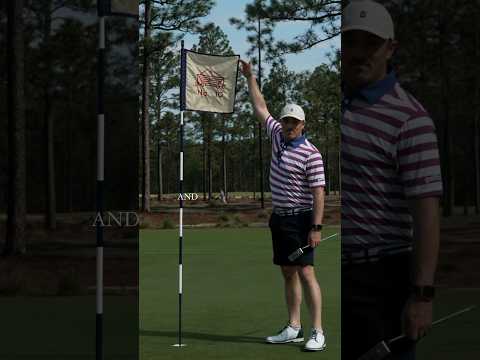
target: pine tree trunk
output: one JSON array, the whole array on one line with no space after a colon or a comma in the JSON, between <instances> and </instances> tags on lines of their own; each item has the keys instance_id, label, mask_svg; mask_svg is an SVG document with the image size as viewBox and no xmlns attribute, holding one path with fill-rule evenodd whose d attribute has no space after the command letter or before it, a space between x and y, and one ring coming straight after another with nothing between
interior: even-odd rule
<instances>
[{"instance_id":1,"label":"pine tree trunk","mask_svg":"<svg viewBox=\"0 0 480 360\"><path fill-rule=\"evenodd\" d=\"M440 69L442 76L441 86L444 120L445 125L444 130L444 172L445 176L444 180L445 188L445 196L444 194L445 203L443 209L443 216L450 216L454 214L455 200L455 184L454 171L453 146L450 113L450 96L449 91L450 87L449 76L449 71L447 67L443 52L440 52ZM446 20L442 18L440 25L440 32L439 36L441 40L439 48L444 50L445 46L444 40L447 31L446 28Z\"/></svg>"},{"instance_id":2,"label":"pine tree trunk","mask_svg":"<svg viewBox=\"0 0 480 360\"><path fill-rule=\"evenodd\" d=\"M156 168L157 190L157 201L161 201L163 196L163 182L162 175L163 177L162 166L162 160L161 137L161 128L160 130L161 117L162 105L160 92L158 92L157 100L157 105L156 109L157 113L156 115L157 127L157 135L156 139L157 143L157 164ZM158 73L156 76L156 82L158 83L160 82Z\"/></svg>"},{"instance_id":3,"label":"pine tree trunk","mask_svg":"<svg viewBox=\"0 0 480 360\"><path fill-rule=\"evenodd\" d=\"M162 169L164 174L163 175L164 182L163 187L164 193L167 194L172 193L169 191L171 186L170 183L170 173L171 175L170 166L171 164L167 162L165 167ZM167 146L166 153L162 156L164 156L168 159L170 159L171 152L170 151L171 147L170 142L171 141L167 140Z\"/></svg>"},{"instance_id":4,"label":"pine tree trunk","mask_svg":"<svg viewBox=\"0 0 480 360\"><path fill-rule=\"evenodd\" d=\"M47 201L46 224L49 230L56 230L56 201L55 178L55 167L54 134L54 119L53 115L51 111L49 102L48 101L47 109L45 114L47 147Z\"/></svg>"},{"instance_id":5,"label":"pine tree trunk","mask_svg":"<svg viewBox=\"0 0 480 360\"><path fill-rule=\"evenodd\" d=\"M142 111L143 145L142 149L143 155L143 167L142 180L143 184L142 205L142 210L146 212L150 212L150 141L149 106L150 82L150 65L149 56L148 41L150 38L150 26L151 4L151 0L145 0L145 19L144 38L145 42L144 49L143 70L142 103L143 104Z\"/></svg>"},{"instance_id":6,"label":"pine tree trunk","mask_svg":"<svg viewBox=\"0 0 480 360\"><path fill-rule=\"evenodd\" d=\"M138 138L138 158L139 164L137 177L139 186L138 193L139 195L140 193L143 199L143 166L144 162L143 157L143 140L142 119L137 120ZM139 202L139 206L141 207L142 206Z\"/></svg>"},{"instance_id":7,"label":"pine tree trunk","mask_svg":"<svg viewBox=\"0 0 480 360\"><path fill-rule=\"evenodd\" d=\"M477 215L480 214L480 123L479 125L480 119L480 105L477 100L477 103L475 107L474 124L474 149L475 165L474 163L475 169L475 212ZM476 91L477 95L476 99L480 96L478 88L479 88L478 80L476 85L477 89Z\"/></svg>"},{"instance_id":8,"label":"pine tree trunk","mask_svg":"<svg viewBox=\"0 0 480 360\"><path fill-rule=\"evenodd\" d=\"M7 33L7 78L8 84L7 88L8 104L8 166L9 172L8 183L7 218L6 239L3 251L4 255L24 254L26 250L25 233L27 218L26 220L26 133L24 78L24 61L23 12L23 0L8 1L7 8L8 16Z\"/></svg>"},{"instance_id":9,"label":"pine tree trunk","mask_svg":"<svg viewBox=\"0 0 480 360\"><path fill-rule=\"evenodd\" d=\"M328 179L326 179L325 195L329 195L330 193L330 185L329 156L329 147L328 149L329 143L328 124L326 120L324 121L325 131L325 151L324 172L324 177L328 176Z\"/></svg>"},{"instance_id":10,"label":"pine tree trunk","mask_svg":"<svg viewBox=\"0 0 480 360\"><path fill-rule=\"evenodd\" d=\"M44 90L44 114L45 133L46 155L46 167L47 171L46 184L46 203L45 224L48 229L52 230L56 229L56 199L55 176L55 160L54 155L55 151L54 146L54 120L52 112L51 87L50 80L52 77L52 63L50 45L51 19L51 1L48 1L44 9L43 40L43 47L47 53L45 64L48 73L47 74Z\"/></svg>"},{"instance_id":11,"label":"pine tree trunk","mask_svg":"<svg viewBox=\"0 0 480 360\"><path fill-rule=\"evenodd\" d=\"M475 212L477 215L480 214L480 75L476 66L475 69L475 75L474 108L474 157L475 179ZM475 62L477 65L480 60L480 27L476 21L475 30ZM479 16L478 4L475 13Z\"/></svg>"},{"instance_id":12,"label":"pine tree trunk","mask_svg":"<svg viewBox=\"0 0 480 360\"><path fill-rule=\"evenodd\" d=\"M158 152L157 150L158 158L158 178L157 176L158 182L158 201L161 201L163 197L163 183L162 178L163 174L162 167L162 154L161 145L159 141L158 144Z\"/></svg>"},{"instance_id":13,"label":"pine tree trunk","mask_svg":"<svg viewBox=\"0 0 480 360\"><path fill-rule=\"evenodd\" d=\"M337 142L339 150L341 151L338 151L337 161L338 181L337 187L338 191L338 194L341 195L342 176L341 161L342 156L341 149L341 135L339 130L338 135Z\"/></svg>"},{"instance_id":14,"label":"pine tree trunk","mask_svg":"<svg viewBox=\"0 0 480 360\"><path fill-rule=\"evenodd\" d=\"M73 211L73 187L72 164L72 120L74 117L74 113L73 109L74 103L73 90L70 86L69 93L69 118L65 120L66 122L66 133L65 138L67 139L66 144L65 150L66 154L65 170L66 176L66 209L69 213Z\"/></svg>"}]
</instances>

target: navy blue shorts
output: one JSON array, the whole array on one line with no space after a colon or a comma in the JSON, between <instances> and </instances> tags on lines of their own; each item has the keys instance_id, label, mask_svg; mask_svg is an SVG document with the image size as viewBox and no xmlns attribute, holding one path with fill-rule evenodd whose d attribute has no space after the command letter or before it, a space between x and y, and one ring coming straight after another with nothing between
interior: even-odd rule
<instances>
[{"instance_id":1,"label":"navy blue shorts","mask_svg":"<svg viewBox=\"0 0 480 360\"><path fill-rule=\"evenodd\" d=\"M288 259L288 256L299 248L308 245L308 236L311 229L312 219L312 211L307 211L297 215L285 216L280 216L274 213L270 216L269 226L271 230L273 251L273 263L277 265L314 265L314 250L310 247L304 250L304 254L293 262Z\"/></svg>"},{"instance_id":2,"label":"navy blue shorts","mask_svg":"<svg viewBox=\"0 0 480 360\"><path fill-rule=\"evenodd\" d=\"M376 262L342 266L341 285L342 332L341 337L342 359L349 360L356 360L378 343L383 340L394 338L402 333L402 327L401 322L403 309L410 295L411 279L411 254L399 254L390 256ZM415 360L415 343L411 341L404 341L399 348L393 348L388 360Z\"/></svg>"}]
</instances>

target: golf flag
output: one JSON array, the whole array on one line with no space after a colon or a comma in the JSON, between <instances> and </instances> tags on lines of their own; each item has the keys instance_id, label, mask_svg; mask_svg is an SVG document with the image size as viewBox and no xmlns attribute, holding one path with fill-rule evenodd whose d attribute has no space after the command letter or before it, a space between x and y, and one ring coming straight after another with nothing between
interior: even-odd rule
<instances>
[{"instance_id":1,"label":"golf flag","mask_svg":"<svg viewBox=\"0 0 480 360\"><path fill-rule=\"evenodd\" d=\"M188 110L221 113L233 113L235 100L239 55L228 56L208 55L184 49L181 55L181 110Z\"/></svg>"},{"instance_id":2,"label":"golf flag","mask_svg":"<svg viewBox=\"0 0 480 360\"><path fill-rule=\"evenodd\" d=\"M139 11L139 0L104 0L106 7L106 13L110 15L116 15L131 16L138 17Z\"/></svg>"}]
</instances>

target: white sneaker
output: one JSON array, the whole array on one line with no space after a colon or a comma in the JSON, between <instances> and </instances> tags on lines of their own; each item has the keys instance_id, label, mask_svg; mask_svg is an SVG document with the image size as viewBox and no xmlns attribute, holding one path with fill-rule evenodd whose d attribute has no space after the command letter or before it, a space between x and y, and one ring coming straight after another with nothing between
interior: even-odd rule
<instances>
[{"instance_id":1,"label":"white sneaker","mask_svg":"<svg viewBox=\"0 0 480 360\"><path fill-rule=\"evenodd\" d=\"M286 325L277 335L267 337L266 342L275 344L279 344L293 342L300 342L304 341L303 332L301 328L297 330L290 326L291 325Z\"/></svg>"},{"instance_id":2,"label":"white sneaker","mask_svg":"<svg viewBox=\"0 0 480 360\"><path fill-rule=\"evenodd\" d=\"M325 337L323 333L319 332L315 329L312 329L312 332L310 338L305 345L304 349L307 351L320 351L325 349L326 348L326 344Z\"/></svg>"}]
</instances>

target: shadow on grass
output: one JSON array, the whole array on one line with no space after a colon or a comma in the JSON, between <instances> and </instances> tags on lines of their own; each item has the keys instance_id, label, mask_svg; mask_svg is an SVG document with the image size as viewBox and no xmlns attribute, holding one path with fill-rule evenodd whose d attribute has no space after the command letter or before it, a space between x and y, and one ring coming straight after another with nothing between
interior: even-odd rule
<instances>
[{"instance_id":1,"label":"shadow on grass","mask_svg":"<svg viewBox=\"0 0 480 360\"><path fill-rule=\"evenodd\" d=\"M260 344L268 346L273 346L273 344L266 343L264 337L248 336L248 333L243 335L225 335L204 333L192 332L182 332L182 339L190 339L217 342L247 343ZM174 331L165 331L143 330L139 331L140 336L152 336L159 337L172 338L172 342L178 338L178 332ZM298 344L291 343L289 344L281 344L284 346L298 346Z\"/></svg>"}]
</instances>

